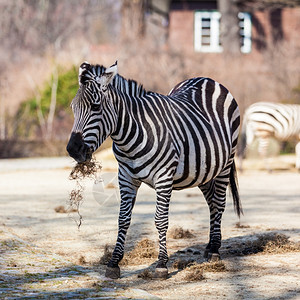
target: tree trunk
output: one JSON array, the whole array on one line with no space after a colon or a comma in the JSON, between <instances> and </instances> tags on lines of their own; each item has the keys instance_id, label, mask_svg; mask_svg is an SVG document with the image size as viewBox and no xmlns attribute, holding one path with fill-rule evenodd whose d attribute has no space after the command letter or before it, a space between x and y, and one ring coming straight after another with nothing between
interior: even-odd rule
<instances>
[{"instance_id":1,"label":"tree trunk","mask_svg":"<svg viewBox=\"0 0 300 300\"><path fill-rule=\"evenodd\" d=\"M6 136L5 131L6 131L5 126L5 112L4 105L3 101L4 102L1 95L0 96L0 140L5 140Z\"/></svg>"},{"instance_id":2,"label":"tree trunk","mask_svg":"<svg viewBox=\"0 0 300 300\"><path fill-rule=\"evenodd\" d=\"M52 75L53 75L52 81L51 94L51 99L47 121L47 135L46 139L49 140L52 138L52 134L54 118L55 114L56 104L57 97L58 77L58 72L56 62L55 63Z\"/></svg>"},{"instance_id":3,"label":"tree trunk","mask_svg":"<svg viewBox=\"0 0 300 300\"><path fill-rule=\"evenodd\" d=\"M232 56L236 56L240 54L240 46L241 48L239 30L240 30L239 25L239 21L238 16L239 10L235 0L218 0L218 8L221 14L221 26L220 31L221 39L221 43L224 50L224 53Z\"/></svg>"},{"instance_id":4,"label":"tree trunk","mask_svg":"<svg viewBox=\"0 0 300 300\"><path fill-rule=\"evenodd\" d=\"M123 41L128 41L144 37L145 31L145 0L123 0L121 9L122 19L122 26L121 37Z\"/></svg>"}]
</instances>

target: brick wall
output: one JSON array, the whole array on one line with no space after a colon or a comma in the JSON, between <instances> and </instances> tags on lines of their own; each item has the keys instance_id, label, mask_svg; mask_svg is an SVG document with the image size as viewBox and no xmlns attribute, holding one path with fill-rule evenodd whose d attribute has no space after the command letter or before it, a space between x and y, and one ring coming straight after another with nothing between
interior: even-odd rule
<instances>
[{"instance_id":1,"label":"brick wall","mask_svg":"<svg viewBox=\"0 0 300 300\"><path fill-rule=\"evenodd\" d=\"M300 40L299 36L300 30L300 7L296 8L286 8L280 11L273 11L273 14L269 11L257 11L252 14L252 50L250 56L251 58L259 56L259 53L266 49L269 44L275 43L282 41L291 41L294 48L295 47L300 47ZM183 51L189 53L194 53L194 10L175 10L170 12L169 41L169 47L173 50L182 52Z\"/></svg>"},{"instance_id":2,"label":"brick wall","mask_svg":"<svg viewBox=\"0 0 300 300\"><path fill-rule=\"evenodd\" d=\"M185 10L181 11L177 10L175 11L171 11L170 15L169 36L169 46L175 51L194 52L194 11L189 10Z\"/></svg>"}]
</instances>

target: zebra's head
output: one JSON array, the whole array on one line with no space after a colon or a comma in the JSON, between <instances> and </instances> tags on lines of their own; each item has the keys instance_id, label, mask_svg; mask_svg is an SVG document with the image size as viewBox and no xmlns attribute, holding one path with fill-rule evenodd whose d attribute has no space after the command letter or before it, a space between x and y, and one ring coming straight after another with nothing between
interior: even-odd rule
<instances>
[{"instance_id":1,"label":"zebra's head","mask_svg":"<svg viewBox=\"0 0 300 300\"><path fill-rule=\"evenodd\" d=\"M71 104L74 116L74 123L70 139L67 146L67 150L70 156L74 158L77 162L81 163L91 159L92 154L114 130L116 117L111 99L108 96L108 85L110 84L117 73L117 63L106 69L102 66L94 65L84 62L79 69L79 89Z\"/></svg>"}]
</instances>

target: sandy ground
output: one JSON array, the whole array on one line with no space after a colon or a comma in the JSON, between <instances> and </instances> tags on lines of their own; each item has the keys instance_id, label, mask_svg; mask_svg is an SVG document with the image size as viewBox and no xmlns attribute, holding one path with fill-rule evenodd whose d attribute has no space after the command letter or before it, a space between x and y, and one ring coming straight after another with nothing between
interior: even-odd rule
<instances>
[{"instance_id":1,"label":"sandy ground","mask_svg":"<svg viewBox=\"0 0 300 300\"><path fill-rule=\"evenodd\" d=\"M142 279L138 275L150 266L154 266L155 260L150 260L141 265L121 266L121 279L111 281L104 278L105 266L97 264L104 253L105 245L114 245L117 232L118 202L116 183L116 164L109 151L104 151L96 157L104 165L101 174L105 185L109 184L110 188L103 188L100 183L95 185L93 180L85 181L84 201L80 209L83 221L79 231L75 221L79 219L77 214L58 213L54 210L59 206L67 207L69 193L75 186L75 182L67 179L71 169L74 164L70 158L0 160L0 219L1 255L0 292L2 287L4 292L0 296L13 291L11 285L5 285L5 279L10 273L15 274L16 269L28 279L28 273L50 273L52 260L61 267L66 266L75 266L83 277L70 280L69 273L61 275L62 290L72 292L82 289L89 295L83 298L96 298L95 289L106 291L127 291L127 294L112 294L106 299L130 299L149 299L157 297L163 299L234 299L300 299L300 252L277 253L273 254L260 253L248 255L239 255L249 241L255 241L260 234L283 233L293 242L299 242L300 224L299 218L300 184L300 174L293 170L284 170L291 164L290 159L276 160L282 170L271 173L250 169L260 163L245 162L245 171L239 175L239 182L244 214L239 221L234 213L231 198L228 198L227 207L222 221L223 245L221 251L226 270L222 272L204 272L204 280L190 281L184 279L188 270L178 270L173 267L175 260L190 259L200 263L204 261L202 255L208 236L209 214L206 202L197 188L173 193L170 209L170 228L182 227L191 231L195 237L188 239L168 239L168 249L170 257L169 268L170 274L168 279L162 281ZM154 191L143 184L139 192L126 245L127 252L140 240L146 238L157 242L157 233L154 225L155 197ZM10 260L18 252L21 256L25 253L27 261L22 270L10 262L10 269L5 254ZM27 284L22 285L22 292L36 292L40 289L39 297L45 296L45 285L31 287ZM34 263L42 256L38 253L48 256L43 262L47 267L37 264L33 270ZM53 292L48 286L47 298L57 291L57 284ZM28 251L23 249L34 246L35 251ZM68 280L71 285L64 286ZM132 291L141 293L136 296ZM74 295L74 300L81 297ZM240 221L240 227L235 224Z\"/></svg>"}]
</instances>

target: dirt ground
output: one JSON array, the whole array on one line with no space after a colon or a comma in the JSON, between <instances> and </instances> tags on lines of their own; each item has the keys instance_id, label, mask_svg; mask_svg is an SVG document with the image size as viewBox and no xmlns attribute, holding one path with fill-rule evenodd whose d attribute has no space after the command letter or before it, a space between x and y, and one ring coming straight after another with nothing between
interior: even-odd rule
<instances>
[{"instance_id":1,"label":"dirt ground","mask_svg":"<svg viewBox=\"0 0 300 300\"><path fill-rule=\"evenodd\" d=\"M224 268L219 272L204 270L202 276L197 280L186 279L190 268L177 269L178 262L188 261L196 263L204 263L203 252L208 238L209 216L208 209L203 197L197 188L173 193L170 209L170 229L179 228L187 229L194 235L189 238L168 238L169 266L169 277L165 280L157 280L140 277L148 270L152 270L155 265L155 259L151 258L129 265L121 266L121 278L116 281L105 278L105 266L99 264L99 258L103 256L106 245L114 245L117 233L118 205L119 201L116 184L116 164L109 149L96 156L103 166L101 174L103 181L95 184L93 180L84 180L85 192L80 211L83 221L79 230L76 225L77 213L65 213L70 192L75 186L75 182L67 179L73 164L72 159L68 158L0 160L0 298L7 299L33 298L107 299L300 299L300 252L295 250L287 251L263 251L254 247L256 241L262 236L268 241L276 234L286 235L299 250L300 174L290 167L295 157L286 157L274 160L274 169L272 173L256 169L261 167L261 162L245 161L245 171L239 175L239 184L244 213L240 220L235 216L231 199L229 196L222 224L223 243L221 253ZM154 224L155 192L143 184L139 192L126 244L126 252L130 251L140 240L146 238L157 244L157 234Z\"/></svg>"}]
</instances>

